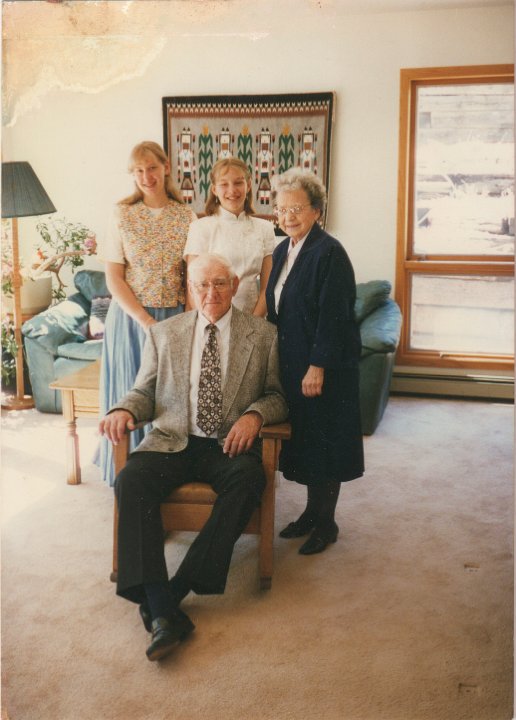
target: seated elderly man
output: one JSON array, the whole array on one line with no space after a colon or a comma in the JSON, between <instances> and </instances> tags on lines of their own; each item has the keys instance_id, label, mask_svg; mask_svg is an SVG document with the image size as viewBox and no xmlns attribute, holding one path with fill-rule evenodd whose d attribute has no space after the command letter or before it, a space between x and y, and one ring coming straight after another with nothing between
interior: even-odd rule
<instances>
[{"instance_id":1,"label":"seated elderly man","mask_svg":"<svg viewBox=\"0 0 516 720\"><path fill-rule=\"evenodd\" d=\"M150 660L159 660L194 629L193 623L178 605L190 590L200 594L223 593L234 545L260 501L265 484L260 445L256 441L261 425L283 421L288 413L279 379L276 330L268 321L243 313L231 305L239 282L227 261L219 255L199 255L189 266L189 287L198 309L171 318L149 327L141 367L132 390L101 420L99 430L116 444L125 432L143 421L152 421L153 427L133 453L115 483L119 517L117 594L140 605L140 615L152 638L146 654ZM174 488L194 480L210 483L218 497L207 523L191 545L175 575L169 580L166 566L160 504Z\"/></svg>"}]
</instances>

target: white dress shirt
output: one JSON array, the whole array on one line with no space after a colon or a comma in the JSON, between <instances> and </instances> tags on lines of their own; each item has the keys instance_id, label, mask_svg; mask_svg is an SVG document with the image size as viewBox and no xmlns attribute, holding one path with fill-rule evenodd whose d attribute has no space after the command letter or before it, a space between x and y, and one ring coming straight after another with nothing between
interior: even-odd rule
<instances>
[{"instance_id":1,"label":"white dress shirt","mask_svg":"<svg viewBox=\"0 0 516 720\"><path fill-rule=\"evenodd\" d=\"M285 261L280 273L274 290L275 296L275 306L277 312L279 306L280 298L283 287L295 261L300 252L305 241L309 233L294 245L291 238L290 239L289 246Z\"/></svg>"},{"instance_id":2,"label":"white dress shirt","mask_svg":"<svg viewBox=\"0 0 516 720\"><path fill-rule=\"evenodd\" d=\"M189 415L189 434L201 437L217 437L217 431L208 436L196 425L197 411L197 402L202 355L209 333L207 326L212 323L199 311L193 335L192 346L190 374ZM232 309L231 307L226 314L215 323L216 331L215 335L219 351L221 368L221 385L223 389L228 363Z\"/></svg>"}]
</instances>

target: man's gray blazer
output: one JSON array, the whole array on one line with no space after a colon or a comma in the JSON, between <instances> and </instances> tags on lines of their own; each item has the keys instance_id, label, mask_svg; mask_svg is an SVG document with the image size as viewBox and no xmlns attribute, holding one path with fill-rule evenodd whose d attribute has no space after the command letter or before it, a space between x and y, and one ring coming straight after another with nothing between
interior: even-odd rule
<instances>
[{"instance_id":1,"label":"man's gray blazer","mask_svg":"<svg viewBox=\"0 0 516 720\"><path fill-rule=\"evenodd\" d=\"M191 311L168 319L151 326L146 339L141 366L133 387L111 410L126 409L132 413L137 422L152 421L153 428L138 446L137 451L177 452L185 448L188 442L188 424L191 352L193 336L198 311ZM221 445L232 426L246 411L256 411L262 416L264 424L280 422L287 418L288 411L279 378L277 339L277 329L264 319L245 314L233 306L231 319L228 364L223 389L222 423L217 435Z\"/></svg>"}]
</instances>

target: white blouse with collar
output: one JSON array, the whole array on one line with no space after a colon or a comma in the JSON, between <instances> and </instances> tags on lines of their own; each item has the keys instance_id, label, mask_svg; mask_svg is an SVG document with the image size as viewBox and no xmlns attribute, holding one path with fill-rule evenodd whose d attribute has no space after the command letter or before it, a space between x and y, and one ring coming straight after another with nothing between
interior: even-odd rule
<instances>
[{"instance_id":1,"label":"white blouse with collar","mask_svg":"<svg viewBox=\"0 0 516 720\"><path fill-rule=\"evenodd\" d=\"M264 257L272 254L276 243L273 222L241 213L238 217L220 207L216 215L206 216L191 223L183 256L205 253L218 253L227 258L240 280L239 288L233 302L236 307L247 312L252 312L258 299L259 289L257 278L260 273Z\"/></svg>"}]
</instances>

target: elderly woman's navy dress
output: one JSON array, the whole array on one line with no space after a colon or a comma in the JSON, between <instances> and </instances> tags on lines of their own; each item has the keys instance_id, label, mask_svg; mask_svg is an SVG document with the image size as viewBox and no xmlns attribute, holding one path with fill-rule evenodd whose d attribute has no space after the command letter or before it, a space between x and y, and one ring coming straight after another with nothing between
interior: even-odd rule
<instances>
[{"instance_id":1,"label":"elderly woman's navy dress","mask_svg":"<svg viewBox=\"0 0 516 720\"><path fill-rule=\"evenodd\" d=\"M276 312L274 291L288 252L289 238L280 243L273 254L273 265L266 293L269 321L277 325L281 376L289 407L292 430L291 440L283 443L279 466L285 478L307 485L316 485L326 480L345 482L361 476L364 470L364 463L359 401L359 362L361 346L359 330L354 315L356 288L353 268L345 250L340 243L315 224L312 228L286 279ZM310 364L324 368L323 395L311 398L303 397L301 384Z\"/></svg>"}]
</instances>

